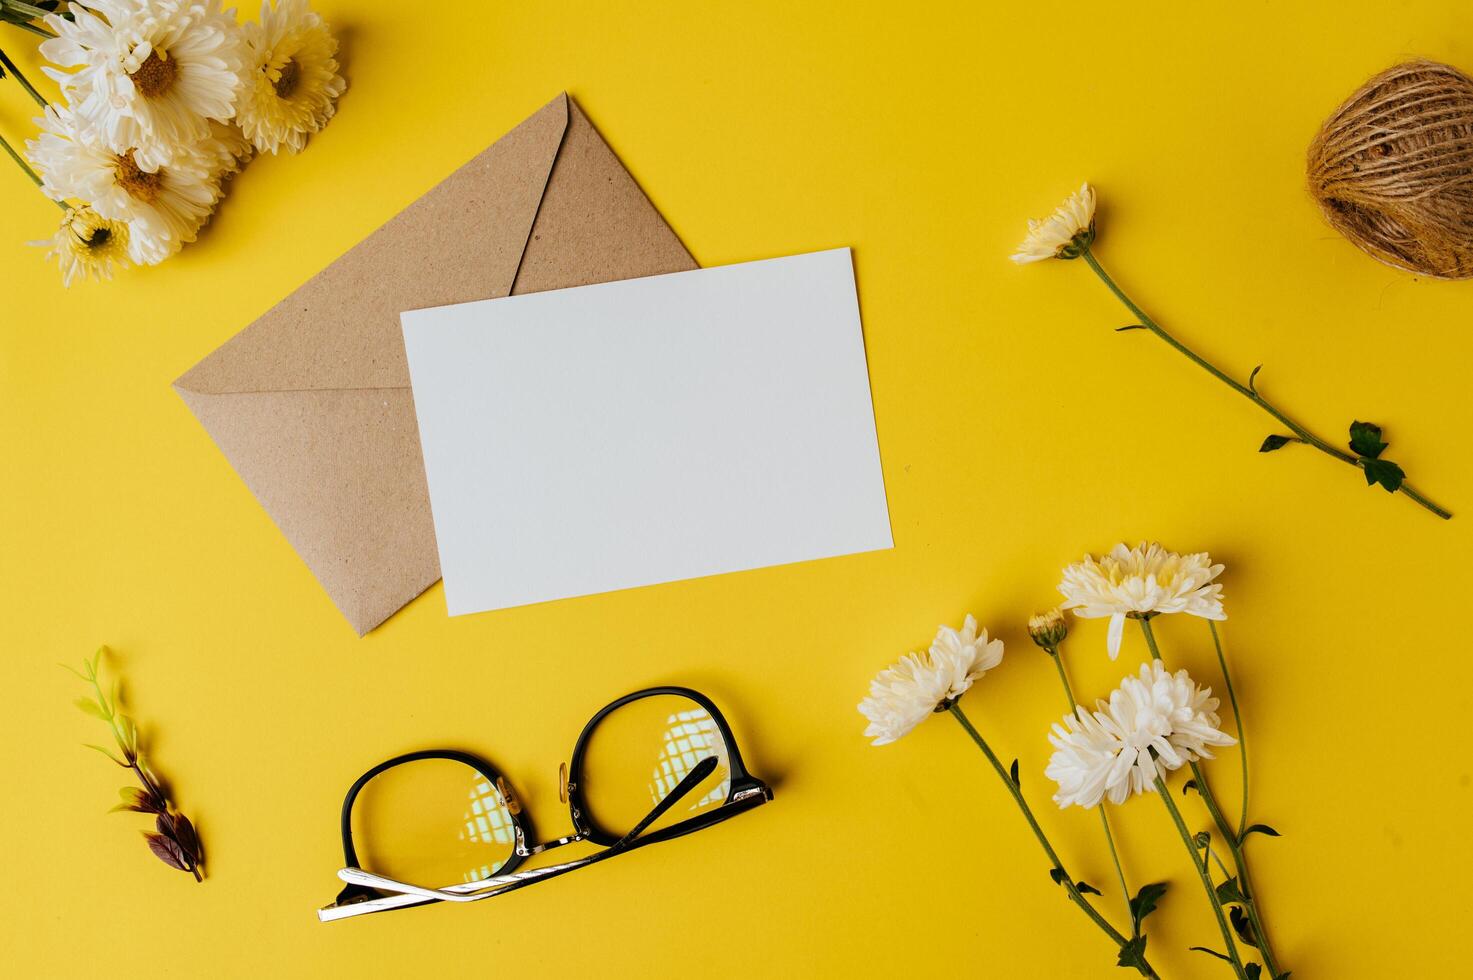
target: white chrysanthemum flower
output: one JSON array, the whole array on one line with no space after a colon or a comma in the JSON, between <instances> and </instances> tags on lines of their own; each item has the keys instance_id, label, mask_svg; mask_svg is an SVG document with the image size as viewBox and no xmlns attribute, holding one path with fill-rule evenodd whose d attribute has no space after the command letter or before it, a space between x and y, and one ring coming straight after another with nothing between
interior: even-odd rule
<instances>
[{"instance_id":1,"label":"white chrysanthemum flower","mask_svg":"<svg viewBox=\"0 0 1473 980\"><path fill-rule=\"evenodd\" d=\"M1055 749L1045 773L1059 785L1054 800L1062 809L1074 804L1088 809L1106 798L1116 805L1139 793L1155 791L1155 779L1201 758L1212 759L1209 747L1234 745L1236 740L1219 729L1218 702L1209 689L1199 688L1184 669L1171 674L1159 661L1143 664L1138 676L1126 676L1107 701L1098 701L1094 713L1082 707L1053 726L1048 739Z\"/></svg>"},{"instance_id":2,"label":"white chrysanthemum flower","mask_svg":"<svg viewBox=\"0 0 1473 980\"><path fill-rule=\"evenodd\" d=\"M60 267L64 286L69 287L74 280L84 280L90 276L103 280L111 279L114 267L124 268L129 265L128 253L129 229L126 223L104 218L90 207L84 205L69 208L54 237L29 244L48 248L46 258L56 260Z\"/></svg>"},{"instance_id":3,"label":"white chrysanthemum flower","mask_svg":"<svg viewBox=\"0 0 1473 980\"><path fill-rule=\"evenodd\" d=\"M1093 225L1096 202L1095 190L1087 183L1083 183L1078 191L1074 193L1049 216L1041 221L1030 219L1028 223L1028 233L1011 258L1015 263L1024 264L1054 258L1076 258L1094 237Z\"/></svg>"},{"instance_id":4,"label":"white chrysanthemum flower","mask_svg":"<svg viewBox=\"0 0 1473 980\"><path fill-rule=\"evenodd\" d=\"M1185 613L1212 620L1226 620L1221 599L1221 584L1212 582L1223 570L1223 565L1213 564L1206 553L1180 555L1163 549L1158 543L1144 544L1128 550L1122 542L1097 561L1087 554L1082 562L1065 567L1058 589L1066 600L1063 606L1082 618L1110 618L1107 649L1112 660L1118 657L1126 618L1146 618L1159 613Z\"/></svg>"},{"instance_id":5,"label":"white chrysanthemum flower","mask_svg":"<svg viewBox=\"0 0 1473 980\"><path fill-rule=\"evenodd\" d=\"M243 26L247 58L247 83L238 105L238 121L249 139L259 151L275 153L283 146L295 153L304 146L307 135L319 131L335 113L336 100L346 88L346 82L338 75L337 42L321 17L308 8L306 0L278 0L274 8L268 0L263 0L260 22Z\"/></svg>"},{"instance_id":6,"label":"white chrysanthemum flower","mask_svg":"<svg viewBox=\"0 0 1473 980\"><path fill-rule=\"evenodd\" d=\"M46 71L61 84L83 126L96 132L105 146L117 153L132 151L137 167L149 173L172 161L179 149L209 136L209 120L230 120L244 77L240 31L231 12L220 11L220 0L88 0L87 5L69 4L70 19L52 14L44 22L58 36L39 45L43 56L73 72Z\"/></svg>"},{"instance_id":7,"label":"white chrysanthemum flower","mask_svg":"<svg viewBox=\"0 0 1473 980\"><path fill-rule=\"evenodd\" d=\"M38 138L27 143L28 153L43 181L42 189L51 198L89 201L96 213L110 220L128 223L128 257L137 264L156 264L179 250L182 245L192 241L218 199L218 183L211 178L209 167L210 156L193 143L181 149L173 163L150 172L139 166L133 150L115 152L81 129L71 110L49 106Z\"/></svg>"},{"instance_id":8,"label":"white chrysanthemum flower","mask_svg":"<svg viewBox=\"0 0 1473 980\"><path fill-rule=\"evenodd\" d=\"M217 182L238 173L256 151L237 124L211 120L209 136L190 148L190 152L202 154L202 158L207 164L207 168Z\"/></svg>"},{"instance_id":9,"label":"white chrysanthemum flower","mask_svg":"<svg viewBox=\"0 0 1473 980\"><path fill-rule=\"evenodd\" d=\"M894 666L884 669L870 684L870 695L857 708L870 722L864 733L876 746L892 743L912 730L930 714L947 708L977 680L1000 663L1003 656L1002 640L990 640L986 630L978 631L975 619L969 614L960 630L941 625L927 653L909 653Z\"/></svg>"}]
</instances>

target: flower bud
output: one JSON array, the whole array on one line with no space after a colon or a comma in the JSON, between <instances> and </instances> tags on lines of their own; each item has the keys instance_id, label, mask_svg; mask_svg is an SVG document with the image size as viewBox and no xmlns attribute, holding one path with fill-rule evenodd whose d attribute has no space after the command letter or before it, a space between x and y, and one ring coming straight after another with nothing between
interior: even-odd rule
<instances>
[{"instance_id":1,"label":"flower bud","mask_svg":"<svg viewBox=\"0 0 1473 980\"><path fill-rule=\"evenodd\" d=\"M1046 612L1034 614L1028 621L1028 633L1035 643L1052 654L1056 652L1058 646L1067 636L1068 629L1066 620L1061 609L1056 607Z\"/></svg>"}]
</instances>

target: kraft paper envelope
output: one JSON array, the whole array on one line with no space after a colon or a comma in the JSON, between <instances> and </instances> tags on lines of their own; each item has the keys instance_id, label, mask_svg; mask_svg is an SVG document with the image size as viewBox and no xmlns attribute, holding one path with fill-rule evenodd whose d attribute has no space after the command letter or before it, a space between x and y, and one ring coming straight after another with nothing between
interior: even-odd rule
<instances>
[{"instance_id":1,"label":"kraft paper envelope","mask_svg":"<svg viewBox=\"0 0 1473 980\"><path fill-rule=\"evenodd\" d=\"M374 628L441 577L399 317L402 311L693 269L696 263L573 101L564 93L404 210L178 379L173 386L360 636Z\"/></svg>"}]
</instances>

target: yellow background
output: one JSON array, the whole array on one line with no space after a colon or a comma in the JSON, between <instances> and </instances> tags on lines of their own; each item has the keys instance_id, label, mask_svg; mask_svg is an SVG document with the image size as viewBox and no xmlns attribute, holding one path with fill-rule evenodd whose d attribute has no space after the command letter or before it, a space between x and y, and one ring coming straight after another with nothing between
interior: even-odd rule
<instances>
[{"instance_id":1,"label":"yellow background","mask_svg":"<svg viewBox=\"0 0 1473 980\"><path fill-rule=\"evenodd\" d=\"M336 120L300 155L251 163L201 241L164 266L66 290L26 240L49 235L58 213L2 161L0 256L0 556L4 881L0 902L0 971L10 976L1118 976L1108 943L1065 900L1003 789L955 724L940 716L894 747L868 748L854 707L875 671L970 610L1008 642L1008 658L964 703L1004 758L1021 757L1023 785L1068 858L1121 921L1092 814L1054 809L1042 771L1062 697L1047 659L1025 639L1025 615L1050 602L1061 565L1121 540L1152 538L1226 562L1227 640L1255 749L1254 815L1285 834L1250 845L1271 933L1296 979L1459 976L1467 969L1470 667L1461 625L1473 524L1470 285L1421 281L1368 260L1325 226L1303 189L1303 152L1318 123L1368 75L1407 55L1427 55L1473 69L1473 12L1459 2L1117 6L835 3L439 4L318 0L342 38L349 87ZM451 620L438 585L366 639L357 640L168 383L447 173L565 88L571 91L704 266L852 244L896 549ZM585 718L615 695L656 682L686 682L710 692L730 715L753 770L776 784L776 802L712 830L481 906L419 910L321 926L312 913L339 891L338 802L351 779L384 756L433 745L483 752L504 767L548 834L564 827L554 776ZM1043 215L1084 178L1102 194L1098 254L1145 306L1240 377L1263 361L1262 387L1337 441L1352 417L1379 421L1415 483L1462 515L1447 524L1302 447L1256 455L1271 422L1144 333L1112 333L1127 317L1080 263L1017 268L1006 260L1028 217ZM204 886L159 866L138 837L143 817L106 814L120 779L80 744L106 732L69 705L80 685L60 668L109 643L134 709L209 848ZM1175 887L1149 926L1151 957L1168 978L1229 975L1186 946L1221 942L1157 801L1138 799L1119 817L1132 884L1168 878ZM1144 654L1138 632L1111 665L1099 622L1079 625L1066 648L1082 694L1101 695ZM1168 658L1213 679L1206 627L1197 620L1161 623ZM0 85L0 126L12 140L29 133L30 104L9 82ZM0 43L33 65L30 36L0 27ZM1228 801L1237 777L1231 756L1210 768Z\"/></svg>"}]
</instances>

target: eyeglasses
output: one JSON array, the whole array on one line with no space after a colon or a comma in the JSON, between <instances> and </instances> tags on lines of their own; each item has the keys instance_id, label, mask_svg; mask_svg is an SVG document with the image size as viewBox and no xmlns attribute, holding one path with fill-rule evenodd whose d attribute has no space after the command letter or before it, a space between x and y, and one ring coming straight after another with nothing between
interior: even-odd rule
<instances>
[{"instance_id":1,"label":"eyeglasses","mask_svg":"<svg viewBox=\"0 0 1473 980\"><path fill-rule=\"evenodd\" d=\"M709 827L773 799L770 787L747 772L727 721L709 698L683 687L655 687L629 694L604 707L584 727L575 744L570 763L559 767L560 799L569 806L572 833L538 844L529 816L503 775L483 758L446 749L415 752L387 760L366 772L349 788L340 814L345 866L337 875L346 885L333 903L317 911L321 922L441 902L473 902L501 895L645 846ZM585 857L530 870L518 870L530 857L580 841L604 848Z\"/></svg>"}]
</instances>

